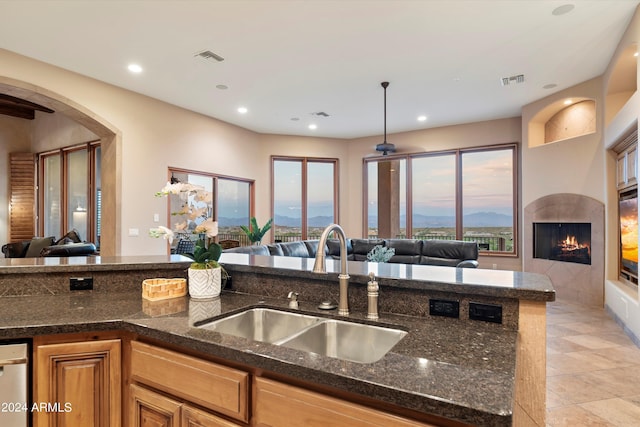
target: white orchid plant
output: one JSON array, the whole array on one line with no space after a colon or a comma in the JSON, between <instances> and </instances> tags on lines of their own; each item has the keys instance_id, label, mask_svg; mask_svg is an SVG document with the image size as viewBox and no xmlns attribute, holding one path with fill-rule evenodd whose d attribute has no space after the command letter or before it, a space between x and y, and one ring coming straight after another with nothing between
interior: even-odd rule
<instances>
[{"instance_id":1,"label":"white orchid plant","mask_svg":"<svg viewBox=\"0 0 640 427\"><path fill-rule=\"evenodd\" d=\"M179 197L181 205L179 210L171 213L171 217L178 217L179 221L174 224L173 229L162 226L150 230L150 235L157 238L163 237L171 244L177 234L190 234L198 236L193 254L183 254L195 260L190 267L196 269L202 269L219 267L218 261L222 252L221 245L210 241L218 235L218 223L209 216L209 207L212 203L212 193L201 186L187 183L168 183L160 191L155 194L156 197L167 197L174 194Z\"/></svg>"}]
</instances>

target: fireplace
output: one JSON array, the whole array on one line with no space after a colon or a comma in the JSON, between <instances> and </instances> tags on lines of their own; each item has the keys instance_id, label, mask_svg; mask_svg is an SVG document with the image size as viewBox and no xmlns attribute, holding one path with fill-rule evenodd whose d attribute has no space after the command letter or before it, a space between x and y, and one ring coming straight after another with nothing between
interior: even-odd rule
<instances>
[{"instance_id":1,"label":"fireplace","mask_svg":"<svg viewBox=\"0 0 640 427\"><path fill-rule=\"evenodd\" d=\"M533 257L543 259L591 265L591 223L583 223L558 222L556 223L533 223L533 243L534 241Z\"/></svg>"}]
</instances>

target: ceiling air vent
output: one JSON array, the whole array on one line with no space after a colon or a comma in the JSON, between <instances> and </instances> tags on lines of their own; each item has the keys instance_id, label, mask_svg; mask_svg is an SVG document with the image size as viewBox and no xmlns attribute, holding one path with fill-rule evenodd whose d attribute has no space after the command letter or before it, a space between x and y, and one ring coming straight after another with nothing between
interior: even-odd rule
<instances>
[{"instance_id":1,"label":"ceiling air vent","mask_svg":"<svg viewBox=\"0 0 640 427\"><path fill-rule=\"evenodd\" d=\"M521 74L520 75L516 75L508 77L505 77L501 78L501 82L502 86L507 86L511 84L512 83L523 83L524 81L524 76L525 75Z\"/></svg>"},{"instance_id":2,"label":"ceiling air vent","mask_svg":"<svg viewBox=\"0 0 640 427\"><path fill-rule=\"evenodd\" d=\"M330 117L328 116L330 115L325 112L321 111L319 112L314 112L310 114L312 115L322 117Z\"/></svg>"},{"instance_id":3,"label":"ceiling air vent","mask_svg":"<svg viewBox=\"0 0 640 427\"><path fill-rule=\"evenodd\" d=\"M218 61L216 62L220 62L224 61L224 58L209 50L205 50L195 54L194 56L199 57L210 60L212 59Z\"/></svg>"}]
</instances>

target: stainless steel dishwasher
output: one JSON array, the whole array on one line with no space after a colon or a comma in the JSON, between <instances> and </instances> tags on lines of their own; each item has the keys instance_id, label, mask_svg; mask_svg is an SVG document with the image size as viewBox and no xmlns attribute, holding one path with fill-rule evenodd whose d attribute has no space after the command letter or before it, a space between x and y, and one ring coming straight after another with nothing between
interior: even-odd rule
<instances>
[{"instance_id":1,"label":"stainless steel dishwasher","mask_svg":"<svg viewBox=\"0 0 640 427\"><path fill-rule=\"evenodd\" d=\"M21 344L12 344L0 345L0 426L5 427L26 427L28 424L28 416L30 412L28 397L28 348L27 344L19 343Z\"/></svg>"}]
</instances>

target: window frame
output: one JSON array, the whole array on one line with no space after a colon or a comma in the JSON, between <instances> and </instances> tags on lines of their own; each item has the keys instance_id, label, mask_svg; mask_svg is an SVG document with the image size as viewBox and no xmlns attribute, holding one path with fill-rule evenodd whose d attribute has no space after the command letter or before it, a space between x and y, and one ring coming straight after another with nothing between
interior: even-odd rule
<instances>
[{"instance_id":1,"label":"window frame","mask_svg":"<svg viewBox=\"0 0 640 427\"><path fill-rule=\"evenodd\" d=\"M249 185L249 219L255 215L255 180L251 179L227 175L175 167L170 166L168 169L167 181L170 182L174 174L190 174L204 176L212 179L213 203L212 201L213 213L212 217L213 221L219 221L219 210L218 197L219 193L218 186L218 182L220 179L244 183ZM168 221L171 217L170 201L167 204L167 215ZM246 240L244 236L240 234L237 239L242 243ZM220 231L214 240L217 242L220 240ZM236 238L235 234L234 236L230 236L230 238ZM168 226L171 227L170 223Z\"/></svg>"},{"instance_id":2,"label":"window frame","mask_svg":"<svg viewBox=\"0 0 640 427\"><path fill-rule=\"evenodd\" d=\"M308 236L308 194L307 190L308 176L308 163L327 163L333 165L333 213L334 223L339 223L339 158L317 157L291 156L287 156L271 155L271 216L274 220L273 226L270 231L271 241L275 241L276 234L275 207L275 166L277 161L301 162L301 235L300 240L307 240Z\"/></svg>"},{"instance_id":3,"label":"window frame","mask_svg":"<svg viewBox=\"0 0 640 427\"><path fill-rule=\"evenodd\" d=\"M100 140L94 140L85 143L72 145L49 151L37 153L38 176L37 219L37 234L46 234L44 221L46 216L44 200L45 184L45 159L55 156L59 156L60 160L59 182L60 186L60 200L61 214L59 219L61 236L55 236L60 239L68 229L70 214L67 208L69 200L68 187L69 183L68 174L69 161L68 154L85 149L87 158L86 184L87 198L87 225L86 236L81 237L94 243L99 250L100 237L95 218L96 211L94 191L96 187L97 175L95 156L97 151L101 146Z\"/></svg>"},{"instance_id":4,"label":"window frame","mask_svg":"<svg viewBox=\"0 0 640 427\"><path fill-rule=\"evenodd\" d=\"M466 153L512 150L512 191L513 251L494 251L480 250L481 255L501 257L518 257L520 252L518 207L520 198L519 185L519 149L517 141L511 143L499 144L424 152L404 154L396 154L363 158L363 177L362 228L363 236L369 236L368 223L369 208L368 199L368 167L369 163L387 160L406 160L406 209L405 238L412 238L413 232L413 193L412 188L413 170L413 160L428 157L453 155L455 167L454 175L455 183L455 239L460 240L464 239L463 208L463 182L462 157Z\"/></svg>"}]
</instances>

